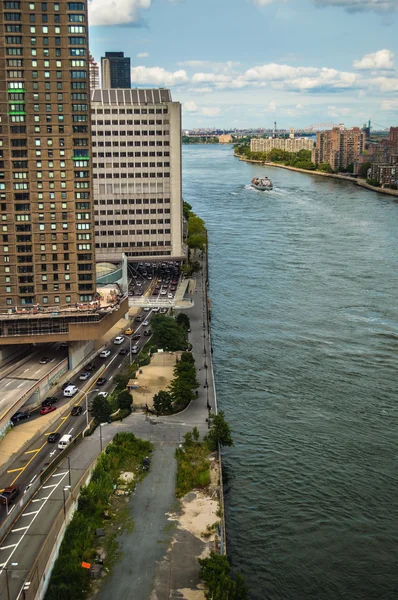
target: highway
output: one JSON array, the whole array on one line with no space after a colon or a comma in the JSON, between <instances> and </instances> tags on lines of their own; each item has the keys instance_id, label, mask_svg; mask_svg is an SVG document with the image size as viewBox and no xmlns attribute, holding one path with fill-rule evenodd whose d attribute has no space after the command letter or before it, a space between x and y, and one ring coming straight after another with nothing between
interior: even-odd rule
<instances>
[{"instance_id":1,"label":"highway","mask_svg":"<svg viewBox=\"0 0 398 600\"><path fill-rule=\"evenodd\" d=\"M127 335L122 345L116 345L111 342L106 347L111 353L107 359L97 357L95 360L96 368L92 371L89 381L79 381L79 376L84 369L80 370L74 377L70 379L70 383L77 386L81 390L84 386L84 393L80 392L75 396L75 404L81 404L84 412L79 416L72 416L70 408L65 407L70 402L70 398L64 398L61 389L56 395L58 399L56 411L60 414L56 422L44 433L33 437L28 448L18 456L8 470L0 476L0 490L13 485L20 487L21 493L35 479L42 469L50 463L56 453L60 452L55 444L48 443L48 434L58 431L61 435L70 434L74 437L87 426L86 400L86 393L88 401L92 400L99 391L110 392L114 387L113 378L129 360L129 355L120 355L121 349L130 350L130 345L136 344L141 348L149 338L143 336L143 331L149 327L142 324L133 320L134 333L140 333L141 339L132 341ZM95 384L100 376L108 378L106 382L101 388ZM6 506L0 505L0 521L6 514ZM48 419L53 415L41 416L38 411L34 414L37 419ZM151 319L152 311L143 313L147 320ZM26 420L19 424L15 427L25 427ZM48 367L50 363L41 366Z\"/></svg>"}]
</instances>

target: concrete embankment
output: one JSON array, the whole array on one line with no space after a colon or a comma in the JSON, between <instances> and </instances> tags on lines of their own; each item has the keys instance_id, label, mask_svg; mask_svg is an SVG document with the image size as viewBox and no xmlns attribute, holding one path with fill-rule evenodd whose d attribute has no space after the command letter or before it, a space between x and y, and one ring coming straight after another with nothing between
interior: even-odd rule
<instances>
[{"instance_id":1,"label":"concrete embankment","mask_svg":"<svg viewBox=\"0 0 398 600\"><path fill-rule=\"evenodd\" d=\"M260 164L264 166L279 168L313 175L337 179L342 181L346 181L372 191L393 196L398 197L398 190L394 190L372 186L362 179L358 179L345 175L324 172L313 170L309 170L276 163L271 162L267 162L251 159L247 159L236 154L233 155L242 161L256 164Z\"/></svg>"}]
</instances>

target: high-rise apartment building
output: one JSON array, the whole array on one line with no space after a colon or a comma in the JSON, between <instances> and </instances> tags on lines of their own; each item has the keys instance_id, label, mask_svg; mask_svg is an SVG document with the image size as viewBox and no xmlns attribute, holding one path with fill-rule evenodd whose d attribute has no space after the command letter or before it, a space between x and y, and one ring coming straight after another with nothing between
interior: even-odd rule
<instances>
[{"instance_id":1,"label":"high-rise apartment building","mask_svg":"<svg viewBox=\"0 0 398 600\"><path fill-rule=\"evenodd\" d=\"M130 59L129 57L124 57L124 52L105 52L105 57L101 57L101 86L103 89L118 88L131 88Z\"/></svg>"},{"instance_id":2,"label":"high-rise apartment building","mask_svg":"<svg viewBox=\"0 0 398 600\"><path fill-rule=\"evenodd\" d=\"M154 259L171 258L180 259L184 257L183 240L182 193L181 176L181 104L173 101L169 90L165 89L102 89L91 91L95 220L97 256L101 260L120 261L123 252L131 262L148 258Z\"/></svg>"},{"instance_id":3,"label":"high-rise apartment building","mask_svg":"<svg viewBox=\"0 0 398 600\"><path fill-rule=\"evenodd\" d=\"M365 148L366 137L365 132L356 127L350 129L346 129L342 126L340 126L328 131L317 132L317 136L316 145L312 153L312 160L315 164L326 163L330 164L333 170L337 171L341 169L346 169L349 165L354 163Z\"/></svg>"},{"instance_id":4,"label":"high-rise apartment building","mask_svg":"<svg viewBox=\"0 0 398 600\"><path fill-rule=\"evenodd\" d=\"M253 138L250 143L250 148L252 152L268 152L275 148L290 152L298 152L303 149L312 151L314 144L313 140L306 138L295 138L290 137L288 138Z\"/></svg>"},{"instance_id":5,"label":"high-rise apartment building","mask_svg":"<svg viewBox=\"0 0 398 600\"><path fill-rule=\"evenodd\" d=\"M88 31L86 2L29 2L17 0L5 0L0 5L0 201L1 222L0 243L0 343L7 343L7 337L19 336L15 343L27 343L21 336L45 335L51 333L70 335L69 324L73 316L75 324L81 317L70 312L81 303L85 305L95 300L95 257L92 194L90 104L88 68Z\"/></svg>"}]
</instances>

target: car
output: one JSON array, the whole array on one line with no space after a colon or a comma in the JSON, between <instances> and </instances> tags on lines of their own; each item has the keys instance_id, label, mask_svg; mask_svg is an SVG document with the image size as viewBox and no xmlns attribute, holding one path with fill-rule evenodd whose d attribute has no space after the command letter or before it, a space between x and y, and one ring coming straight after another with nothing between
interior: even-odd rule
<instances>
[{"instance_id":1,"label":"car","mask_svg":"<svg viewBox=\"0 0 398 600\"><path fill-rule=\"evenodd\" d=\"M50 362L50 358L46 356L42 357L39 361L40 364L46 364Z\"/></svg>"},{"instance_id":2,"label":"car","mask_svg":"<svg viewBox=\"0 0 398 600\"><path fill-rule=\"evenodd\" d=\"M151 309L151 307L146 307L142 310L144 310L144 312L149 312Z\"/></svg>"},{"instance_id":3,"label":"car","mask_svg":"<svg viewBox=\"0 0 398 600\"><path fill-rule=\"evenodd\" d=\"M92 371L96 369L97 367L97 365L94 361L89 363L85 366L85 370L88 371Z\"/></svg>"},{"instance_id":4,"label":"car","mask_svg":"<svg viewBox=\"0 0 398 600\"><path fill-rule=\"evenodd\" d=\"M130 327L126 329L124 333L126 335L132 335L134 332L134 330Z\"/></svg>"},{"instance_id":5,"label":"car","mask_svg":"<svg viewBox=\"0 0 398 600\"><path fill-rule=\"evenodd\" d=\"M6 504L8 506L9 503L13 502L18 495L20 490L18 486L9 486L11 487L7 487L1 492L0 499L0 500L2 504Z\"/></svg>"},{"instance_id":6,"label":"car","mask_svg":"<svg viewBox=\"0 0 398 600\"><path fill-rule=\"evenodd\" d=\"M137 345L133 346L131 352L133 353L131 354L135 354L139 353L140 348L138 347L140 346Z\"/></svg>"},{"instance_id":7,"label":"car","mask_svg":"<svg viewBox=\"0 0 398 600\"><path fill-rule=\"evenodd\" d=\"M83 407L79 405L76 405L75 407L74 405L71 411L71 416L77 416L81 415L83 411Z\"/></svg>"},{"instance_id":8,"label":"car","mask_svg":"<svg viewBox=\"0 0 398 600\"><path fill-rule=\"evenodd\" d=\"M61 435L60 433L56 432L49 434L47 440L48 443L55 443L60 439Z\"/></svg>"},{"instance_id":9,"label":"car","mask_svg":"<svg viewBox=\"0 0 398 600\"><path fill-rule=\"evenodd\" d=\"M174 298L174 294L172 293L168 293L168 299L173 299Z\"/></svg>"},{"instance_id":10,"label":"car","mask_svg":"<svg viewBox=\"0 0 398 600\"><path fill-rule=\"evenodd\" d=\"M153 313L158 313L160 309L159 307L154 307L152 310Z\"/></svg>"},{"instance_id":11,"label":"car","mask_svg":"<svg viewBox=\"0 0 398 600\"><path fill-rule=\"evenodd\" d=\"M124 336L118 336L114 339L113 343L116 345L119 345L123 343L125 339Z\"/></svg>"},{"instance_id":12,"label":"car","mask_svg":"<svg viewBox=\"0 0 398 600\"><path fill-rule=\"evenodd\" d=\"M122 348L119 353L119 355L125 355L129 354L129 350L125 348Z\"/></svg>"},{"instance_id":13,"label":"car","mask_svg":"<svg viewBox=\"0 0 398 600\"><path fill-rule=\"evenodd\" d=\"M148 326L149 324L149 320L145 320L143 323L143 326Z\"/></svg>"},{"instance_id":14,"label":"car","mask_svg":"<svg viewBox=\"0 0 398 600\"><path fill-rule=\"evenodd\" d=\"M79 377L79 380L86 381L91 375L91 373L87 371L83 371Z\"/></svg>"},{"instance_id":15,"label":"car","mask_svg":"<svg viewBox=\"0 0 398 600\"><path fill-rule=\"evenodd\" d=\"M73 385L69 385L68 387L64 389L63 393L64 397L71 397L75 395L79 390L78 387L77 387Z\"/></svg>"},{"instance_id":16,"label":"car","mask_svg":"<svg viewBox=\"0 0 398 600\"><path fill-rule=\"evenodd\" d=\"M71 385L71 382L69 381L67 382L65 382L62 386L62 390L64 390Z\"/></svg>"},{"instance_id":17,"label":"car","mask_svg":"<svg viewBox=\"0 0 398 600\"><path fill-rule=\"evenodd\" d=\"M160 292L160 295L165 296L163 295L167 295L167 291L166 289L162 289Z\"/></svg>"},{"instance_id":18,"label":"car","mask_svg":"<svg viewBox=\"0 0 398 600\"><path fill-rule=\"evenodd\" d=\"M144 320L144 316L142 315L137 315L135 318L136 321L139 322L143 321Z\"/></svg>"},{"instance_id":19,"label":"car","mask_svg":"<svg viewBox=\"0 0 398 600\"><path fill-rule=\"evenodd\" d=\"M18 421L24 420L31 417L31 414L27 412L18 411L18 412L14 414L11 418L11 422L14 424L20 422Z\"/></svg>"},{"instance_id":20,"label":"car","mask_svg":"<svg viewBox=\"0 0 398 600\"><path fill-rule=\"evenodd\" d=\"M141 335L139 334L135 334L132 336L132 340L137 340L141 338Z\"/></svg>"},{"instance_id":21,"label":"car","mask_svg":"<svg viewBox=\"0 0 398 600\"><path fill-rule=\"evenodd\" d=\"M144 336L150 336L152 333L150 329L146 329L148 330L144 330Z\"/></svg>"},{"instance_id":22,"label":"car","mask_svg":"<svg viewBox=\"0 0 398 600\"><path fill-rule=\"evenodd\" d=\"M141 291L137 291L136 295L139 296L143 296L143 292Z\"/></svg>"},{"instance_id":23,"label":"car","mask_svg":"<svg viewBox=\"0 0 398 600\"><path fill-rule=\"evenodd\" d=\"M110 356L111 352L108 350L104 350L99 354L100 358L106 358Z\"/></svg>"},{"instance_id":24,"label":"car","mask_svg":"<svg viewBox=\"0 0 398 600\"><path fill-rule=\"evenodd\" d=\"M106 397L110 394L107 392L99 392L97 395L104 398L108 398Z\"/></svg>"},{"instance_id":25,"label":"car","mask_svg":"<svg viewBox=\"0 0 398 600\"><path fill-rule=\"evenodd\" d=\"M40 413L41 415L45 415L50 413L56 410L56 406L46 406L42 408L41 407Z\"/></svg>"},{"instance_id":26,"label":"car","mask_svg":"<svg viewBox=\"0 0 398 600\"><path fill-rule=\"evenodd\" d=\"M97 379L96 385L97 385L101 386L105 384L107 380L107 378L103 377L101 377Z\"/></svg>"},{"instance_id":27,"label":"car","mask_svg":"<svg viewBox=\"0 0 398 600\"><path fill-rule=\"evenodd\" d=\"M46 407L47 406L51 406L58 402L58 398L56 397L47 397L42 403L42 408Z\"/></svg>"},{"instance_id":28,"label":"car","mask_svg":"<svg viewBox=\"0 0 398 600\"><path fill-rule=\"evenodd\" d=\"M164 314L166 313L168 309L164 307L162 307L159 312L161 313L159 314Z\"/></svg>"},{"instance_id":29,"label":"car","mask_svg":"<svg viewBox=\"0 0 398 600\"><path fill-rule=\"evenodd\" d=\"M178 283L178 281L174 279L174 280L171 281L172 285L176 286Z\"/></svg>"}]
</instances>

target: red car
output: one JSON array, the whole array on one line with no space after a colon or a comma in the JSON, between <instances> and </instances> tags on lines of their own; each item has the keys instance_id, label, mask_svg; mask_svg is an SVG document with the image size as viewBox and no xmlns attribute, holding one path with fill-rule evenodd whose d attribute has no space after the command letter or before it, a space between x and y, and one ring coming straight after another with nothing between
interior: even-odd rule
<instances>
[{"instance_id":1,"label":"red car","mask_svg":"<svg viewBox=\"0 0 398 600\"><path fill-rule=\"evenodd\" d=\"M40 410L40 414L43 415L45 415L54 411L58 407L54 406L45 406Z\"/></svg>"}]
</instances>

